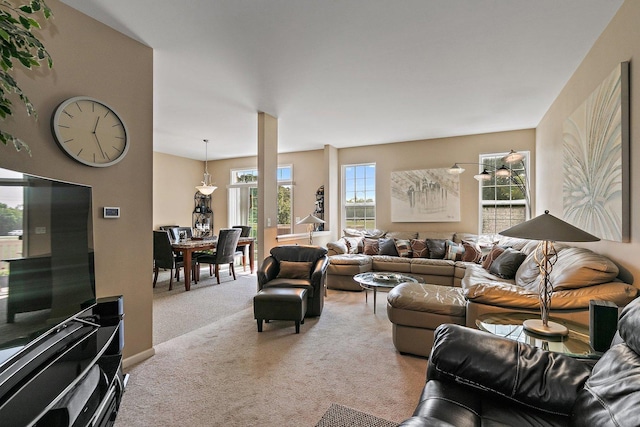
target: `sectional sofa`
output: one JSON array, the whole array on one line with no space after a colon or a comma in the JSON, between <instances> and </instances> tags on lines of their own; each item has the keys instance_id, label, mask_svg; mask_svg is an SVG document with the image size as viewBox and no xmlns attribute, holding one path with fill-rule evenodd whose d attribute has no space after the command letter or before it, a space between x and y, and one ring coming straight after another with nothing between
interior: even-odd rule
<instances>
[{"instance_id":1,"label":"sectional sofa","mask_svg":"<svg viewBox=\"0 0 640 427\"><path fill-rule=\"evenodd\" d=\"M353 279L353 275L364 271L406 272L422 277L427 284L438 286L405 287L392 291L388 297L388 311L390 319L394 324L394 342L399 350L414 353L402 346L418 340L433 341L433 330L440 322L457 323L475 328L478 317L490 313L517 311L539 313L538 290L539 270L534 258L534 251L538 242L499 236L481 236L469 233L396 232L346 230L341 240L327 244L330 263L327 273L327 288L343 290L362 290ZM637 296L638 289L618 278L619 269L613 261L588 249L556 243L558 258L550 275L554 288L550 316L567 319L585 325L589 325L589 300L609 300L622 308ZM434 314L433 306L438 304L438 298L449 307ZM431 351L429 345L418 353ZM378 240L377 255L373 247ZM449 291L441 286L457 288ZM447 322L453 316L456 321Z\"/></svg>"}]
</instances>

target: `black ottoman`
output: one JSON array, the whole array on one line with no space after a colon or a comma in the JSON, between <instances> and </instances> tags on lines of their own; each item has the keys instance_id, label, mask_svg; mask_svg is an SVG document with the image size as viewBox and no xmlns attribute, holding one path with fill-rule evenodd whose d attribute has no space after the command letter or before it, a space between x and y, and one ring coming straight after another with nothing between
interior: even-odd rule
<instances>
[{"instance_id":1,"label":"black ottoman","mask_svg":"<svg viewBox=\"0 0 640 427\"><path fill-rule=\"evenodd\" d=\"M274 288L261 289L254 297L254 318L257 320L258 332L262 332L262 322L272 320L290 320L295 321L295 325L296 333L299 333L301 322L303 325L307 307L307 290L295 288Z\"/></svg>"}]
</instances>

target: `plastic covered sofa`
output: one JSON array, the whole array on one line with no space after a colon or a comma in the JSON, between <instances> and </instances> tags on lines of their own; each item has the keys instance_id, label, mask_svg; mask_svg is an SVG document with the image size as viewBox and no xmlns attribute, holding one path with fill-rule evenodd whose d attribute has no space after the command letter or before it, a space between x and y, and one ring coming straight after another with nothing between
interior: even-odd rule
<instances>
[{"instance_id":1,"label":"plastic covered sofa","mask_svg":"<svg viewBox=\"0 0 640 427\"><path fill-rule=\"evenodd\" d=\"M554 353L462 326L446 324L438 327L427 371L427 381L413 415L400 425L406 427L429 426L452 426L461 427L487 425L533 426L640 426L640 413L636 410L640 405L640 331L640 300L635 300L625 307L619 319L618 331L612 345L595 364L561 354Z\"/></svg>"}]
</instances>

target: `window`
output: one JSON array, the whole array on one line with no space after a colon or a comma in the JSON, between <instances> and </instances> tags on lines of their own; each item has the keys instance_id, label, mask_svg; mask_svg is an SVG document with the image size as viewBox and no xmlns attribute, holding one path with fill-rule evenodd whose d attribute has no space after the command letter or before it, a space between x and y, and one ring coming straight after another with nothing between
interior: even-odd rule
<instances>
[{"instance_id":1,"label":"window","mask_svg":"<svg viewBox=\"0 0 640 427\"><path fill-rule=\"evenodd\" d=\"M343 204L344 208L343 215L345 227L349 228L364 229L371 229L375 228L376 199L375 164L359 164L357 165L345 165L343 168Z\"/></svg>"},{"instance_id":2,"label":"window","mask_svg":"<svg viewBox=\"0 0 640 427\"><path fill-rule=\"evenodd\" d=\"M497 153L481 155L479 161L488 171L493 171L504 166L511 170L511 176L504 177L496 176L492 172L490 180L483 181L480 190L481 194L480 219L480 232L484 234L496 234L503 230L528 220L529 202L527 195L528 179L527 175L528 153L521 152L525 157L520 161L506 165L502 158L508 153Z\"/></svg>"},{"instance_id":3,"label":"window","mask_svg":"<svg viewBox=\"0 0 640 427\"><path fill-rule=\"evenodd\" d=\"M258 173L257 169L240 169L231 171L231 184L229 187L229 218L232 225L248 225L252 227L252 237L256 237L257 233L258 219L258 190L257 186L258 178ZM278 189L278 235L289 234L293 231L291 222L292 214L292 166L284 166L277 169Z\"/></svg>"}]
</instances>

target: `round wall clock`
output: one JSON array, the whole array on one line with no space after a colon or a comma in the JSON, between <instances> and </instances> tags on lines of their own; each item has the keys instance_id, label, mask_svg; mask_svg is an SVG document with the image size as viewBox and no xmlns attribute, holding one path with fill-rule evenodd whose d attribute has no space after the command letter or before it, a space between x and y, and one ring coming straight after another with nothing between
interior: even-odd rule
<instances>
[{"instance_id":1,"label":"round wall clock","mask_svg":"<svg viewBox=\"0 0 640 427\"><path fill-rule=\"evenodd\" d=\"M106 167L116 164L124 158L129 148L129 136L124 122L116 112L104 102L86 96L78 96L66 100L57 107L52 118L52 133L58 145L71 158L86 165L94 167Z\"/></svg>"}]
</instances>

